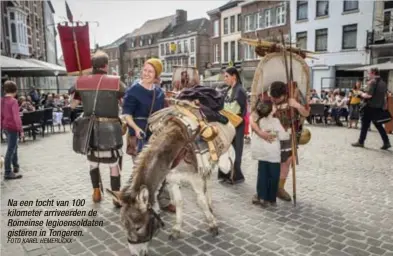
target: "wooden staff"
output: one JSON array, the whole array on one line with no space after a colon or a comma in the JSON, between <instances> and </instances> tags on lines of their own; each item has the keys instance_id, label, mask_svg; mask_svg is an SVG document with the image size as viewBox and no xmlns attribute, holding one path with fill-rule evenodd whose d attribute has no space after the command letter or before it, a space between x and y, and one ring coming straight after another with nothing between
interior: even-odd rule
<instances>
[{"instance_id":1,"label":"wooden staff","mask_svg":"<svg viewBox=\"0 0 393 256\"><path fill-rule=\"evenodd\" d=\"M75 28L76 27L72 26L72 32L74 45L75 51L77 62L78 67L79 75L82 76L82 71L80 59L78 44L76 38ZM75 23L71 23L72 25ZM78 23L77 24L78 26Z\"/></svg>"},{"instance_id":2,"label":"wooden staff","mask_svg":"<svg viewBox=\"0 0 393 256\"><path fill-rule=\"evenodd\" d=\"M290 108L291 122L291 136L292 160L291 158L292 166L293 189L293 199L294 205L296 208L296 164L297 154L296 135L296 131L294 121L293 121L295 116L294 114L294 110L291 106ZM289 87L289 98L293 98L294 97L295 89L295 85L293 81L293 75L292 58L292 54L291 50L289 50L290 66L288 71L288 59L287 61L285 42L283 31L280 31L282 43L283 45L283 53L286 75L287 79L287 83ZM291 40L291 35L290 38Z\"/></svg>"}]
</instances>

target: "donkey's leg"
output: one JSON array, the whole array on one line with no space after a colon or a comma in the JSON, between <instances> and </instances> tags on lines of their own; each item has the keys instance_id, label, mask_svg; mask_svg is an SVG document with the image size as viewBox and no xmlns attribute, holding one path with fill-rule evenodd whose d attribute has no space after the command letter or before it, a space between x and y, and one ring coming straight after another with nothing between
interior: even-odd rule
<instances>
[{"instance_id":1,"label":"donkey's leg","mask_svg":"<svg viewBox=\"0 0 393 256\"><path fill-rule=\"evenodd\" d=\"M210 209L211 213L213 213L212 202L212 181L210 177L208 178L207 178L205 182L206 182L206 187L205 196L209 207L209 211Z\"/></svg>"},{"instance_id":2,"label":"donkey's leg","mask_svg":"<svg viewBox=\"0 0 393 256\"><path fill-rule=\"evenodd\" d=\"M209 230L213 235L214 236L218 235L218 227L216 219L212 213L209 207L209 205L207 197L205 193L205 182L199 175L199 174L194 175L189 180L197 196L197 200L198 204L201 208L208 222L209 228Z\"/></svg>"},{"instance_id":3,"label":"donkey's leg","mask_svg":"<svg viewBox=\"0 0 393 256\"><path fill-rule=\"evenodd\" d=\"M170 236L169 234L169 239L172 240L176 239L180 237L182 223L183 221L183 198L180 189L179 183L180 181L175 177L178 176L174 173L174 169L167 177L167 180L169 184L168 190L169 188L171 198L174 203L176 207L176 222L172 229Z\"/></svg>"}]
</instances>

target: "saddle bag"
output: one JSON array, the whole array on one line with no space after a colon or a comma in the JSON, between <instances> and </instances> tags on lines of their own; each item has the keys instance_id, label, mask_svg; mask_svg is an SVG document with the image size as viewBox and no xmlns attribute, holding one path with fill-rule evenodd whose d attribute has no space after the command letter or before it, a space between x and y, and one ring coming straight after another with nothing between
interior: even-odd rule
<instances>
[{"instance_id":1,"label":"saddle bag","mask_svg":"<svg viewBox=\"0 0 393 256\"><path fill-rule=\"evenodd\" d=\"M88 153L90 146L90 141L93 127L94 123L94 117L87 117L81 116L76 119L73 123L72 131L73 133L73 151L76 153L80 154L85 155Z\"/></svg>"}]
</instances>

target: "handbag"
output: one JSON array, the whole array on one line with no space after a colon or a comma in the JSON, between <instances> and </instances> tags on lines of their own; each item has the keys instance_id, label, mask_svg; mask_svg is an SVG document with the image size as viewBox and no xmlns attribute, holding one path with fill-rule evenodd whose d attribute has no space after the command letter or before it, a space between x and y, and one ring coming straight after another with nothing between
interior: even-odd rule
<instances>
[{"instance_id":1,"label":"handbag","mask_svg":"<svg viewBox=\"0 0 393 256\"><path fill-rule=\"evenodd\" d=\"M146 141L143 141L146 139L138 140L139 139L135 136L132 136L128 134L127 137L127 143L126 152L128 155L135 156L139 153ZM154 105L155 104L156 92L154 88L153 90L153 96L152 103L150 109L148 118L149 117L150 117L153 111ZM145 136L146 136L148 128L148 124L146 124L146 126L144 130Z\"/></svg>"},{"instance_id":2,"label":"handbag","mask_svg":"<svg viewBox=\"0 0 393 256\"><path fill-rule=\"evenodd\" d=\"M90 148L90 141L94 124L96 120L95 111L97 100L98 93L99 89L103 76L102 76L99 81L97 86L94 103L92 112L92 116L81 116L76 119L73 124L72 130L73 134L73 151L79 154L86 155Z\"/></svg>"}]
</instances>

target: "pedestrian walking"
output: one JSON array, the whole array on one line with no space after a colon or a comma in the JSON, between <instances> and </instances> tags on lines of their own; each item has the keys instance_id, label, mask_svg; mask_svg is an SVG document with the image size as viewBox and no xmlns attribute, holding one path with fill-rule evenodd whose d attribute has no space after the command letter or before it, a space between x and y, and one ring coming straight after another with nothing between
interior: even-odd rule
<instances>
[{"instance_id":1,"label":"pedestrian walking","mask_svg":"<svg viewBox=\"0 0 393 256\"><path fill-rule=\"evenodd\" d=\"M19 112L19 108L17 100L15 99L17 92L17 86L15 82L11 81L6 81L4 84L4 91L5 95L1 100L1 126L7 137L7 150L4 161L5 172L4 177L5 180L16 179L22 178L22 176L19 172L20 168L18 160L18 140L19 134L22 139L24 136L21 118ZM13 170L11 167L12 164Z\"/></svg>"},{"instance_id":2,"label":"pedestrian walking","mask_svg":"<svg viewBox=\"0 0 393 256\"><path fill-rule=\"evenodd\" d=\"M364 105L362 109L361 130L359 138L357 142L352 144L353 147L363 147L367 136L368 131L372 122L377 129L382 139L383 143L382 150L388 150L391 146L389 139L386 132L380 119L383 118L383 114L386 113L384 109L386 108L387 98L387 85L381 78L379 74L379 70L376 68L374 68L369 71L369 79L368 85L365 92L360 95L365 100Z\"/></svg>"}]
</instances>

